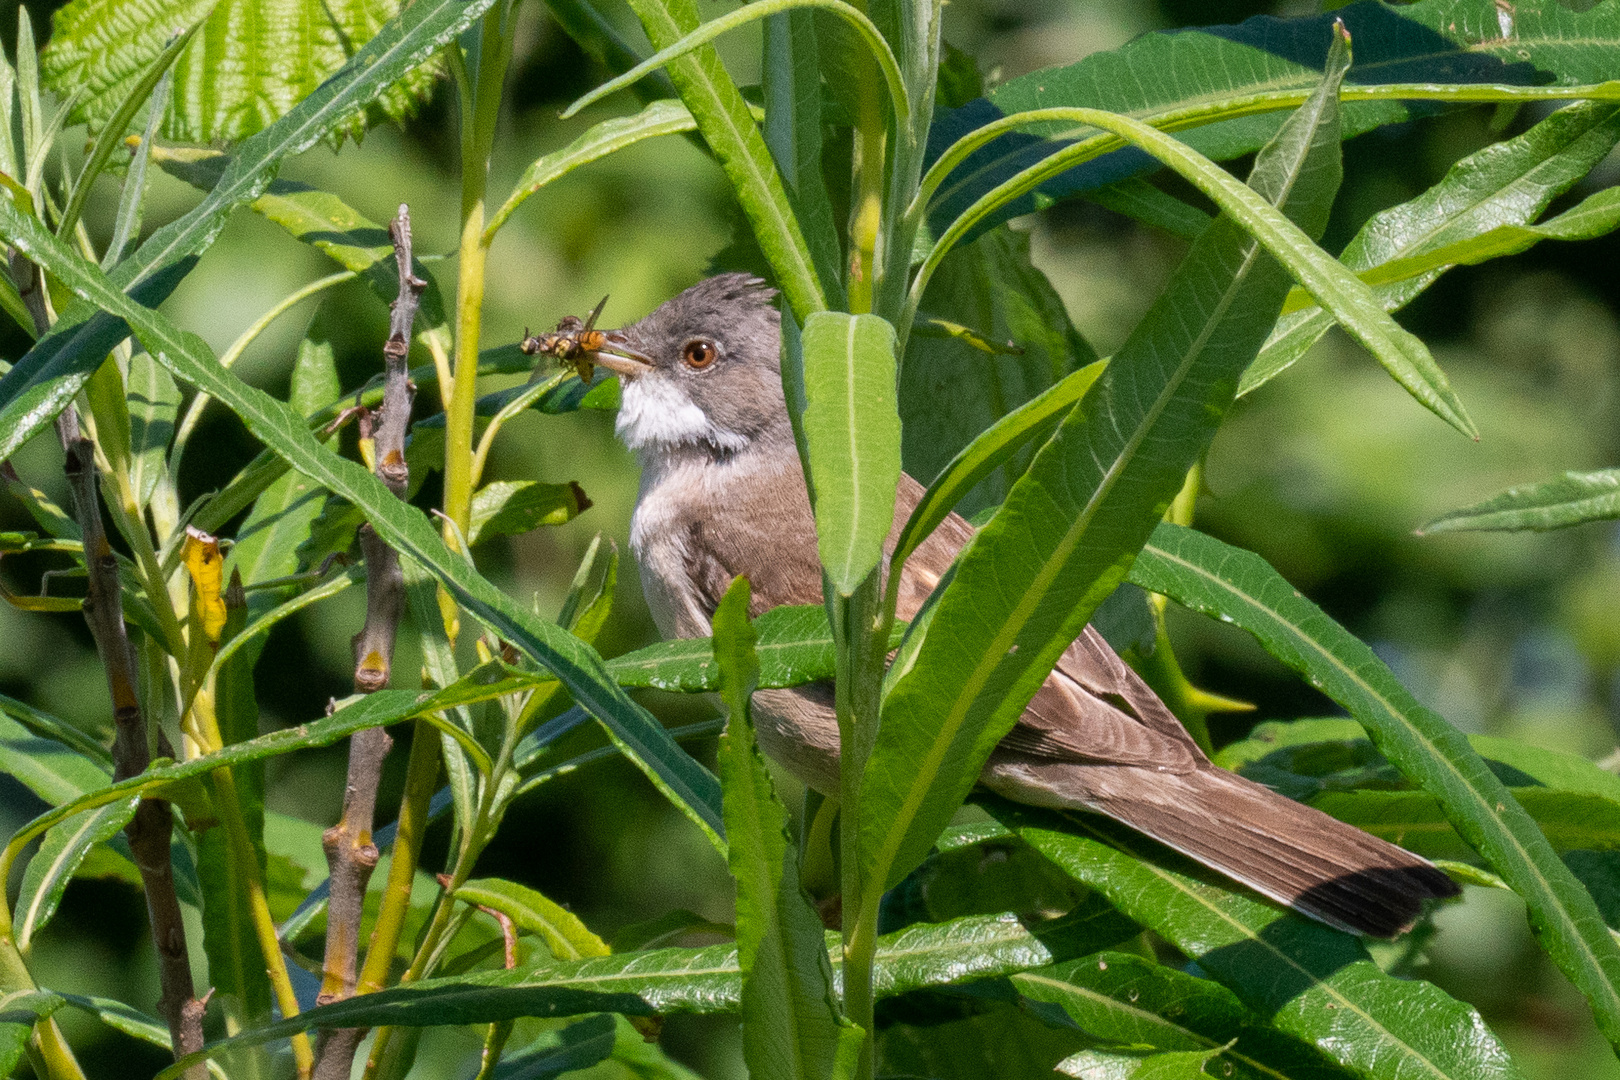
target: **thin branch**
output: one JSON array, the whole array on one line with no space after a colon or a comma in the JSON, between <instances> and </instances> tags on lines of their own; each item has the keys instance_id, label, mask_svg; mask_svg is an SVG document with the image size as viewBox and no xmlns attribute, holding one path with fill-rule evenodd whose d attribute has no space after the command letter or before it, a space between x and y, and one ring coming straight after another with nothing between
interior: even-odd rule
<instances>
[{"instance_id":1,"label":"thin branch","mask_svg":"<svg viewBox=\"0 0 1620 1080\"><path fill-rule=\"evenodd\" d=\"M325 1004L351 997L356 990L360 928L366 887L380 856L371 836L382 765L393 740L379 727L352 736L342 817L323 837L331 881L322 987L318 1001ZM410 478L404 451L414 392L406 364L413 321L426 282L413 274L408 208L402 204L398 217L389 224L399 270L400 291L392 307L390 334L384 346L385 371L383 400L378 411L360 413L360 438L373 444L374 472L400 500L406 497ZM367 614L363 627L354 639L356 692L369 693L388 687L398 627L405 605L404 581L397 554L368 524L361 527L360 540L367 571ZM348 1080L364 1027L333 1030L322 1038L314 1074L316 1080Z\"/></svg>"},{"instance_id":2,"label":"thin branch","mask_svg":"<svg viewBox=\"0 0 1620 1080\"><path fill-rule=\"evenodd\" d=\"M81 432L77 413L71 404L57 418L57 430L64 452L64 472L72 490L75 515L82 537L88 581L83 613L96 644L111 696L116 735L113 749L115 782L144 773L151 760L148 728L141 710L135 655L124 622L117 560L111 550L101 516L94 446ZM170 851L174 814L168 801L144 797L125 830L133 858L142 879L153 938L158 955L161 995L158 1006L169 1027L175 1057L202 1049L205 1000L196 999L184 925L175 889ZM13 250L9 267L39 337L49 329L51 318L41 271ZM206 1068L200 1064L186 1071L187 1080L207 1080ZM165 742L159 750L173 756Z\"/></svg>"}]
</instances>

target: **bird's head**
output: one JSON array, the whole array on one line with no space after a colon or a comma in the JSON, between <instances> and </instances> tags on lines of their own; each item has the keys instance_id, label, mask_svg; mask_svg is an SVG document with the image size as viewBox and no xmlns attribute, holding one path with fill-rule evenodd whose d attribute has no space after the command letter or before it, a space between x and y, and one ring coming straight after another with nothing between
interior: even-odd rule
<instances>
[{"instance_id":1,"label":"bird's head","mask_svg":"<svg viewBox=\"0 0 1620 1080\"><path fill-rule=\"evenodd\" d=\"M773 300L776 293L757 278L733 272L708 279L675 296L634 325L606 333L606 346L597 354L596 362L620 375L623 395L615 430L626 446L646 456L688 449L722 455L741 451L758 442L791 441L780 378L780 321Z\"/></svg>"}]
</instances>

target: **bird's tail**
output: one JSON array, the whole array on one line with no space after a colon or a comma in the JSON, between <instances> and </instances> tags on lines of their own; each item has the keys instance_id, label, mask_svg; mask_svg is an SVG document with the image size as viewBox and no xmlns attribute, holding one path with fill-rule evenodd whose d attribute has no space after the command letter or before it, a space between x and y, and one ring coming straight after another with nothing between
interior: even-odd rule
<instances>
[{"instance_id":1,"label":"bird's tail","mask_svg":"<svg viewBox=\"0 0 1620 1080\"><path fill-rule=\"evenodd\" d=\"M1410 928L1421 913L1425 899L1457 896L1459 889L1442 871L1418 856L1216 766L1208 766L1180 775L1128 767L1018 761L1003 755L985 777L991 788L1025 803L1098 811L1271 898L1347 932L1390 938Z\"/></svg>"}]
</instances>

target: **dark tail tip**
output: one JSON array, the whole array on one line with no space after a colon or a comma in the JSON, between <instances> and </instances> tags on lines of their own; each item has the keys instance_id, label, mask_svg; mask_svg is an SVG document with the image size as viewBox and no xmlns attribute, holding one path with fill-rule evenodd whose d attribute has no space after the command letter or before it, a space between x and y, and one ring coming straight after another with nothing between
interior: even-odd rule
<instances>
[{"instance_id":1,"label":"dark tail tip","mask_svg":"<svg viewBox=\"0 0 1620 1080\"><path fill-rule=\"evenodd\" d=\"M1425 863L1400 867L1379 867L1360 870L1309 887L1294 900L1294 906L1329 923L1366 935L1382 938L1392 938L1410 929L1420 916L1425 900L1451 898L1460 894L1460 888L1441 870Z\"/></svg>"}]
</instances>

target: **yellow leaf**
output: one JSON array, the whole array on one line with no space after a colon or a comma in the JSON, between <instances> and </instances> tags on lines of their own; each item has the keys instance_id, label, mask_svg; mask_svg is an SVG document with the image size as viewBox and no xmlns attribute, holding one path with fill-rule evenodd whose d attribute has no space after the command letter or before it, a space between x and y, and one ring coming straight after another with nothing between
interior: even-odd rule
<instances>
[{"instance_id":1,"label":"yellow leaf","mask_svg":"<svg viewBox=\"0 0 1620 1080\"><path fill-rule=\"evenodd\" d=\"M217 538L189 526L183 552L183 560L193 582L193 610L200 618L200 623L209 642L217 644L227 619L227 610L222 596L223 578L223 559Z\"/></svg>"}]
</instances>

